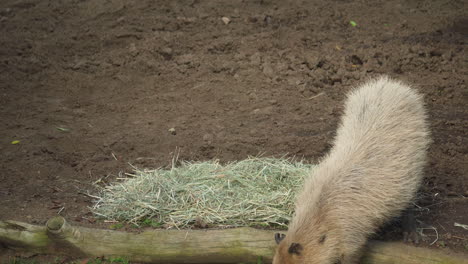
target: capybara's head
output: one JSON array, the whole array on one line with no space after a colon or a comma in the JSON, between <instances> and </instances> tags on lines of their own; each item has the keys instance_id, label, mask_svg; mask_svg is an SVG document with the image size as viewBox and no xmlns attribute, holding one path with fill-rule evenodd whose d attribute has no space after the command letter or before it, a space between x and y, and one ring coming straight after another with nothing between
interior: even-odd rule
<instances>
[{"instance_id":1,"label":"capybara's head","mask_svg":"<svg viewBox=\"0 0 468 264\"><path fill-rule=\"evenodd\" d=\"M292 234L285 235L277 233L275 236L275 240L278 245L273 261L273 264L338 264L342 262L339 256L336 242L330 240L326 234L315 234L317 235L309 234L310 239L304 240L303 236L299 236Z\"/></svg>"}]
</instances>

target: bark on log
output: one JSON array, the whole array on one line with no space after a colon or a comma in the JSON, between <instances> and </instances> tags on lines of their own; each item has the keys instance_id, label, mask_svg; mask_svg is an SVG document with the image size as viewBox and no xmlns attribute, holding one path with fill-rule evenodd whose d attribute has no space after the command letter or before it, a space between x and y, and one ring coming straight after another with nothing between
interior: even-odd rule
<instances>
[{"instance_id":1,"label":"bark on log","mask_svg":"<svg viewBox=\"0 0 468 264\"><path fill-rule=\"evenodd\" d=\"M225 263L256 262L261 257L264 263L271 263L274 248L274 231L241 228L218 230L155 230L138 233L131 233L109 230L92 229L88 228L71 226L61 217L54 217L48 221L45 227L37 226L19 222L11 221L0 222L0 247L2 246L18 250L25 250L32 253L52 254L82 257L126 257L129 261L153 263ZM468 264L466 256L423 248L417 248L397 243L370 242L363 264L414 264L418 263L439 264Z\"/></svg>"}]
</instances>

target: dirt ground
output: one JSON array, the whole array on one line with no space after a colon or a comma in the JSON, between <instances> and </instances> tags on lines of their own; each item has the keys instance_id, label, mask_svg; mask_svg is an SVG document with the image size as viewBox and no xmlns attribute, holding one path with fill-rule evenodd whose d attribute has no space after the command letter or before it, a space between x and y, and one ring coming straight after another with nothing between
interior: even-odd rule
<instances>
[{"instance_id":1,"label":"dirt ground","mask_svg":"<svg viewBox=\"0 0 468 264\"><path fill-rule=\"evenodd\" d=\"M424 93L429 112L434 142L430 150L430 160L418 205L425 208L417 215L421 223L438 229L439 239L432 247L445 247L468 253L468 231L453 223L468 224L468 111L467 66L468 14L466 1L446 0L409 1L403 0L355 1L274 1L270 0L166 1L4 0L0 2L0 155L0 220L9 219L41 224L58 212L76 225L99 226L89 211L93 199L83 194L96 192L92 183L113 181L119 174L133 170L129 164L139 167L158 167L168 165L177 150L182 160L204 160L216 158L225 161L238 160L261 153L268 156L290 155L315 162L328 150L336 129L346 91L372 76L387 74L415 85ZM435 238L435 232L427 229L428 241L422 243L427 247Z\"/></svg>"}]
</instances>

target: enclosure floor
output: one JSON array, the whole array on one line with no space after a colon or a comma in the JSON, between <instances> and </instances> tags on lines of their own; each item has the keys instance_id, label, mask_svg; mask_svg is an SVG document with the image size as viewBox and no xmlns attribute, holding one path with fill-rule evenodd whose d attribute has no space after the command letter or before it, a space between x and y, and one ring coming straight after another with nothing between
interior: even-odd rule
<instances>
[{"instance_id":1,"label":"enclosure floor","mask_svg":"<svg viewBox=\"0 0 468 264\"><path fill-rule=\"evenodd\" d=\"M113 182L121 173L131 172L132 166L154 168L169 165L176 152L181 160L219 159L224 162L245 159L248 155L287 156L302 157L314 164L330 148L346 91L370 77L383 73L416 85L425 95L434 139L420 199L416 204L428 208L416 216L427 225L437 228L440 240L432 247L447 247L457 251L468 252L468 231L453 224L468 224L468 115L467 60L468 20L465 1L415 1L393 0L365 1L284 1L261 0L177 1L171 0L149 1L90 1L4 0L0 3L0 164L0 220L9 219L41 224L59 212L73 224L102 228L111 225L97 220L88 212L93 200L84 193L96 193L92 183ZM388 227L381 238L398 241L401 237L398 228ZM427 247L435 238L434 231L426 230L429 239L422 244ZM230 19L229 25L221 21L224 16Z\"/></svg>"}]
</instances>

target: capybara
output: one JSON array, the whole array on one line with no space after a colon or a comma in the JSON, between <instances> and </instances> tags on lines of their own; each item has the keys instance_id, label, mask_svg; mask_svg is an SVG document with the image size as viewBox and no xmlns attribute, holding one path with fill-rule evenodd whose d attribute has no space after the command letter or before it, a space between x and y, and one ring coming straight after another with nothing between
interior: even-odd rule
<instances>
[{"instance_id":1,"label":"capybara","mask_svg":"<svg viewBox=\"0 0 468 264\"><path fill-rule=\"evenodd\" d=\"M423 98L415 89L399 81L384 76L369 81L349 93L345 102L344 113L341 119L331 150L312 171L310 176L305 181L302 191L298 194L295 211L286 235L275 234L275 239L278 245L273 263L342 264L358 264L364 246L369 236L384 223L391 218L399 215L411 202L420 184L426 160L426 153L431 140Z\"/></svg>"}]
</instances>

